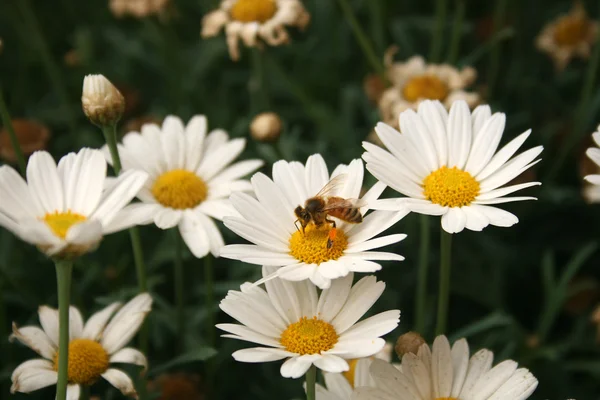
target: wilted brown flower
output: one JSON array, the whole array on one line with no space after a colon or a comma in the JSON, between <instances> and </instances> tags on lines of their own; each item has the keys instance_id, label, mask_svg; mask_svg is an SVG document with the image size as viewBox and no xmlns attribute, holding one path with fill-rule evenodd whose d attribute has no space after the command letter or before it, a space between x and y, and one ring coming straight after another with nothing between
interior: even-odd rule
<instances>
[{"instance_id":1,"label":"wilted brown flower","mask_svg":"<svg viewBox=\"0 0 600 400\"><path fill-rule=\"evenodd\" d=\"M119 18L128 15L138 18L142 18L161 13L166 7L170 0L110 0L109 6L112 13Z\"/></svg>"},{"instance_id":2,"label":"wilted brown flower","mask_svg":"<svg viewBox=\"0 0 600 400\"><path fill-rule=\"evenodd\" d=\"M230 56L232 60L236 61L240 59L239 44L240 39L248 47L256 47L261 46L263 42L271 46L278 46L289 42L289 36L285 26L296 27L303 29L307 26L310 20L310 15L306 10L300 0L221 0L220 8L203 17L201 36L205 38L216 36L221 30L225 29Z\"/></svg>"},{"instance_id":3,"label":"wilted brown flower","mask_svg":"<svg viewBox=\"0 0 600 400\"><path fill-rule=\"evenodd\" d=\"M591 322L595 324L597 327L597 335L596 340L599 344L600 342L600 304L598 305L597 305L591 316Z\"/></svg>"},{"instance_id":4,"label":"wilted brown flower","mask_svg":"<svg viewBox=\"0 0 600 400\"><path fill-rule=\"evenodd\" d=\"M589 58L592 46L595 43L598 31L598 23L588 18L587 14L581 1L576 1L570 12L559 17L546 25L542 30L536 39L536 45L539 50L548 54L553 60L557 70L561 70L565 68L573 57L579 57L585 59Z\"/></svg>"},{"instance_id":5,"label":"wilted brown flower","mask_svg":"<svg viewBox=\"0 0 600 400\"><path fill-rule=\"evenodd\" d=\"M81 60L79 55L76 49L70 49L64 56L64 63L69 67L75 67L80 65L81 64Z\"/></svg>"},{"instance_id":6,"label":"wilted brown flower","mask_svg":"<svg viewBox=\"0 0 600 400\"><path fill-rule=\"evenodd\" d=\"M155 381L150 383L151 389L161 393L157 400L204 400L205 397L201 387L201 380L199 376L185 373L161 374Z\"/></svg>"},{"instance_id":7,"label":"wilted brown flower","mask_svg":"<svg viewBox=\"0 0 600 400\"><path fill-rule=\"evenodd\" d=\"M400 336L397 340L394 348L397 355L402 360L403 355L409 353L417 354L418 350L422 345L426 343L424 339L420 334L416 332L410 331Z\"/></svg>"},{"instance_id":8,"label":"wilted brown flower","mask_svg":"<svg viewBox=\"0 0 600 400\"><path fill-rule=\"evenodd\" d=\"M50 136L50 131L46 126L34 121L23 119L14 119L11 122L21 149L26 157L36 151L45 149ZM13 164L17 162L17 158L12 146L7 129L4 127L0 133L0 156L6 161Z\"/></svg>"},{"instance_id":9,"label":"wilted brown flower","mask_svg":"<svg viewBox=\"0 0 600 400\"><path fill-rule=\"evenodd\" d=\"M476 77L476 70L467 66L460 70L448 64L427 64L422 56L413 56L405 62L398 62L394 63L392 59L396 49L391 47L386 53L386 74L392 86L384 91L379 101L379 109L384 122L396 128L399 124L398 118L400 113L408 109L417 109L422 100L440 100L448 109L455 100L465 100L471 109L481 101L478 93L465 91L465 89L473 83Z\"/></svg>"},{"instance_id":10,"label":"wilted brown flower","mask_svg":"<svg viewBox=\"0 0 600 400\"><path fill-rule=\"evenodd\" d=\"M275 112L266 112L258 115L254 118L250 126L251 137L255 140L263 142L272 142L277 140L281 133L283 126L281 119Z\"/></svg>"},{"instance_id":11,"label":"wilted brown flower","mask_svg":"<svg viewBox=\"0 0 600 400\"><path fill-rule=\"evenodd\" d=\"M370 74L365 77L363 84L363 88L366 94L368 99L373 103L377 104L386 88L386 85L382 78L377 74Z\"/></svg>"}]
</instances>

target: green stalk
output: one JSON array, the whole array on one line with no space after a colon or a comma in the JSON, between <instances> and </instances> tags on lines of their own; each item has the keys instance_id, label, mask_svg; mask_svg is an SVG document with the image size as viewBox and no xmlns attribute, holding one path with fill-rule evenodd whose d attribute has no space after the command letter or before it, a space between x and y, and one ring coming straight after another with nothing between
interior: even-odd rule
<instances>
[{"instance_id":1,"label":"green stalk","mask_svg":"<svg viewBox=\"0 0 600 400\"><path fill-rule=\"evenodd\" d=\"M579 105L578 106L574 123L574 132L566 138L565 145L561 147L557 158L549 172L547 180L552 179L562 166L575 145L581 141L582 136L586 133L585 129L588 122L588 111L596 83L596 79L600 62L600 29L596 38L596 42L591 59L588 65L584 82L581 92Z\"/></svg>"},{"instance_id":2,"label":"green stalk","mask_svg":"<svg viewBox=\"0 0 600 400\"><path fill-rule=\"evenodd\" d=\"M103 126L101 128L106 142L110 152L113 163L113 168L117 176L122 169L120 157L118 151L117 140L116 123L111 125Z\"/></svg>"},{"instance_id":3,"label":"green stalk","mask_svg":"<svg viewBox=\"0 0 600 400\"><path fill-rule=\"evenodd\" d=\"M66 398L68 379L68 359L69 337L69 318L70 296L72 268L72 261L68 260L55 260L55 264L57 279L58 296L59 318L59 338L58 361L58 372L56 400L65 400Z\"/></svg>"},{"instance_id":4,"label":"green stalk","mask_svg":"<svg viewBox=\"0 0 600 400\"><path fill-rule=\"evenodd\" d=\"M17 159L18 166L22 176L25 177L26 175L26 163L24 155L19 143L11 121L11 120L3 95L1 86L0 88L0 115L3 124L9 135L9 137L12 147Z\"/></svg>"},{"instance_id":5,"label":"green stalk","mask_svg":"<svg viewBox=\"0 0 600 400\"><path fill-rule=\"evenodd\" d=\"M306 374L306 396L307 400L316 400L316 366L312 364Z\"/></svg>"},{"instance_id":6,"label":"green stalk","mask_svg":"<svg viewBox=\"0 0 600 400\"><path fill-rule=\"evenodd\" d=\"M420 242L419 255L418 276L415 307L415 331L425 337L425 325L427 293L428 267L429 262L430 240L430 230L429 217L426 215L419 215L420 229Z\"/></svg>"},{"instance_id":7,"label":"green stalk","mask_svg":"<svg viewBox=\"0 0 600 400\"><path fill-rule=\"evenodd\" d=\"M180 349L184 349L185 338L185 327L186 327L184 303L184 275L182 257L183 245L181 236L178 230L174 228L175 244L174 273L174 291L176 307L177 331L180 339L179 344Z\"/></svg>"},{"instance_id":8,"label":"green stalk","mask_svg":"<svg viewBox=\"0 0 600 400\"><path fill-rule=\"evenodd\" d=\"M436 336L446 333L447 323L447 319L449 304L450 283L451 269L451 255L452 235L441 229L440 246L440 277L439 288L438 305L436 329Z\"/></svg>"},{"instance_id":9,"label":"green stalk","mask_svg":"<svg viewBox=\"0 0 600 400\"><path fill-rule=\"evenodd\" d=\"M45 35L42 34L38 21L32 8L29 0L20 0L16 2L19 7L27 25L29 33L33 39L33 42L37 44L37 49L43 64L54 90L58 96L63 107L63 111L67 117L67 122L73 136L76 132L76 123L74 115L70 107L69 97L65 81L56 62L53 58L48 45L45 39Z\"/></svg>"},{"instance_id":10,"label":"green stalk","mask_svg":"<svg viewBox=\"0 0 600 400\"><path fill-rule=\"evenodd\" d=\"M488 81L488 89L487 98L492 99L494 92L497 78L499 74L501 50L501 46L498 42L491 50L490 59ZM493 18L493 31L492 35L495 35L500 29L504 20L505 11L507 7L508 0L497 0Z\"/></svg>"},{"instance_id":11,"label":"green stalk","mask_svg":"<svg viewBox=\"0 0 600 400\"><path fill-rule=\"evenodd\" d=\"M263 55L260 49L256 48L250 49L251 57L252 74L253 74L251 81L251 95L253 96L252 107L255 114L262 111L265 111L270 108L268 92L266 85L265 74L265 65Z\"/></svg>"},{"instance_id":12,"label":"green stalk","mask_svg":"<svg viewBox=\"0 0 600 400\"><path fill-rule=\"evenodd\" d=\"M371 42L360 25L360 24L354 14L351 6L347 0L337 0L347 21L351 26L353 33L367 60L370 63L373 70L377 72L386 83L387 79L385 72L385 68L381 57L378 57L374 48Z\"/></svg>"},{"instance_id":13,"label":"green stalk","mask_svg":"<svg viewBox=\"0 0 600 400\"><path fill-rule=\"evenodd\" d=\"M215 321L213 309L214 309L214 276L212 255L209 253L204 257L205 289L205 308L207 311L206 322L207 332L206 331L207 341L211 347L215 347Z\"/></svg>"},{"instance_id":14,"label":"green stalk","mask_svg":"<svg viewBox=\"0 0 600 400\"><path fill-rule=\"evenodd\" d=\"M450 45L450 48L447 59L449 64L454 65L456 62L459 54L461 37L462 33L462 28L465 14L466 4L466 0L456 0L456 8L454 21L452 29L452 33Z\"/></svg>"},{"instance_id":15,"label":"green stalk","mask_svg":"<svg viewBox=\"0 0 600 400\"><path fill-rule=\"evenodd\" d=\"M431 47L430 51L429 62L439 62L441 57L442 47L444 39L444 29L446 22L447 4L447 0L436 0L436 21L431 43Z\"/></svg>"}]
</instances>

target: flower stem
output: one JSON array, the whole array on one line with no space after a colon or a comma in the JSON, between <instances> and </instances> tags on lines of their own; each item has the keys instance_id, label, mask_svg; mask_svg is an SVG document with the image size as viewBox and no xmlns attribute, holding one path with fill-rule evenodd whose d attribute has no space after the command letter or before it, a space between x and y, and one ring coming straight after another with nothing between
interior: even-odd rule
<instances>
[{"instance_id":1,"label":"flower stem","mask_svg":"<svg viewBox=\"0 0 600 400\"><path fill-rule=\"evenodd\" d=\"M385 70L381 57L378 57L374 48L371 42L360 25L352 10L351 6L347 0L337 0L347 21L351 27L354 35L366 58L375 72L379 74L384 81L387 81Z\"/></svg>"},{"instance_id":2,"label":"flower stem","mask_svg":"<svg viewBox=\"0 0 600 400\"><path fill-rule=\"evenodd\" d=\"M8 133L13 150L17 159L18 166L22 176L26 177L26 163L24 155L17 138L16 134L12 125L11 119L4 99L1 86L0 89L0 116L3 124Z\"/></svg>"},{"instance_id":3,"label":"flower stem","mask_svg":"<svg viewBox=\"0 0 600 400\"><path fill-rule=\"evenodd\" d=\"M177 328L179 339L178 343L181 350L184 348L185 338L185 328L186 326L185 321L184 298L184 275L182 257L183 245L181 236L178 229L174 229L175 243L174 274L174 289L176 308Z\"/></svg>"},{"instance_id":4,"label":"flower stem","mask_svg":"<svg viewBox=\"0 0 600 400\"><path fill-rule=\"evenodd\" d=\"M57 389L56 400L66 400L68 377L68 358L69 336L69 318L70 296L71 285L72 261L68 260L56 260L55 264L57 279L58 296L59 318L59 338L58 361L58 370Z\"/></svg>"},{"instance_id":5,"label":"flower stem","mask_svg":"<svg viewBox=\"0 0 600 400\"><path fill-rule=\"evenodd\" d=\"M252 112L255 114L259 112L267 110L270 106L268 92L266 85L265 74L265 65L263 57L263 54L260 49L256 48L250 49L251 55L252 72L253 74L250 84L251 95L253 95L254 101L252 101Z\"/></svg>"},{"instance_id":6,"label":"flower stem","mask_svg":"<svg viewBox=\"0 0 600 400\"><path fill-rule=\"evenodd\" d=\"M446 333L448 308L449 308L450 279L451 273L451 255L452 235L441 229L440 246L440 277L439 288L438 305L436 331L436 336Z\"/></svg>"},{"instance_id":7,"label":"flower stem","mask_svg":"<svg viewBox=\"0 0 600 400\"><path fill-rule=\"evenodd\" d=\"M116 124L101 127L106 142L110 152L113 163L113 168L116 174L118 175L122 169L120 157L118 152L117 139Z\"/></svg>"},{"instance_id":8,"label":"flower stem","mask_svg":"<svg viewBox=\"0 0 600 400\"><path fill-rule=\"evenodd\" d=\"M450 48L447 59L449 64L453 65L456 63L459 53L463 22L466 8L466 0L456 0L456 8L454 21L452 29L452 33L450 45Z\"/></svg>"},{"instance_id":9,"label":"flower stem","mask_svg":"<svg viewBox=\"0 0 600 400\"><path fill-rule=\"evenodd\" d=\"M213 259L211 254L209 253L204 258L205 302L205 309L207 310L206 323L207 330L206 335L209 346L214 347L215 345L215 333L214 314L213 310L214 306L214 282Z\"/></svg>"},{"instance_id":10,"label":"flower stem","mask_svg":"<svg viewBox=\"0 0 600 400\"><path fill-rule=\"evenodd\" d=\"M429 256L430 238L430 227L428 215L419 215L420 229L420 241L419 256L418 275L415 310L415 331L424 336L426 311L427 288Z\"/></svg>"},{"instance_id":11,"label":"flower stem","mask_svg":"<svg viewBox=\"0 0 600 400\"><path fill-rule=\"evenodd\" d=\"M435 27L432 38L431 45L429 60L431 62L436 62L440 61L441 54L442 50L442 45L444 38L444 31L446 15L447 11L447 0L436 0L436 18Z\"/></svg>"},{"instance_id":12,"label":"flower stem","mask_svg":"<svg viewBox=\"0 0 600 400\"><path fill-rule=\"evenodd\" d=\"M307 400L316 400L316 367L315 365L311 365L311 366L306 373L306 390Z\"/></svg>"}]
</instances>

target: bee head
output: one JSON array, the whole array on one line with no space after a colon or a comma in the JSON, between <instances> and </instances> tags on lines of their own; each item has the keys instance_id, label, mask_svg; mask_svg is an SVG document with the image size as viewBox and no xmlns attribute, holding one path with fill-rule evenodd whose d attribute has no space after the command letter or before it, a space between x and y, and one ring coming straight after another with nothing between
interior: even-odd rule
<instances>
[{"instance_id":1,"label":"bee head","mask_svg":"<svg viewBox=\"0 0 600 400\"><path fill-rule=\"evenodd\" d=\"M297 206L294 211L295 215L297 216L299 220L305 223L309 222L311 218L310 214L307 210L300 206Z\"/></svg>"}]
</instances>

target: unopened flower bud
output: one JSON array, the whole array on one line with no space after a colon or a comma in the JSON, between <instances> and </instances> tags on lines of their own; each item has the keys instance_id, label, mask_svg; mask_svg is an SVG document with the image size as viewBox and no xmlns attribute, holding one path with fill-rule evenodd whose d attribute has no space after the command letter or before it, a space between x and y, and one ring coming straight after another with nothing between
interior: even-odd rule
<instances>
[{"instance_id":1,"label":"unopened flower bud","mask_svg":"<svg viewBox=\"0 0 600 400\"><path fill-rule=\"evenodd\" d=\"M402 335L397 339L395 347L395 351L399 358L402 359L403 355L409 353L416 354L421 346L426 343L422 336L419 333L411 331L406 333Z\"/></svg>"},{"instance_id":2,"label":"unopened flower bud","mask_svg":"<svg viewBox=\"0 0 600 400\"><path fill-rule=\"evenodd\" d=\"M125 106L125 102L124 98L117 88L103 75L87 75L84 79L82 97L82 106L85 114L91 122L101 127L116 124L122 116Z\"/></svg>"},{"instance_id":3,"label":"unopened flower bud","mask_svg":"<svg viewBox=\"0 0 600 400\"><path fill-rule=\"evenodd\" d=\"M251 135L253 139L263 142L272 142L278 139L282 130L282 122L280 118L276 113L270 112L266 112L258 115L254 118L250 126Z\"/></svg>"}]
</instances>

